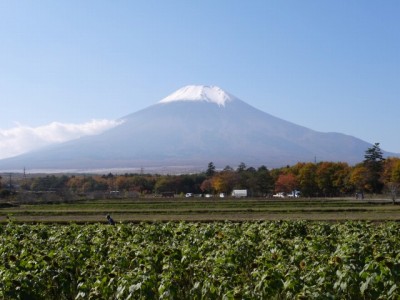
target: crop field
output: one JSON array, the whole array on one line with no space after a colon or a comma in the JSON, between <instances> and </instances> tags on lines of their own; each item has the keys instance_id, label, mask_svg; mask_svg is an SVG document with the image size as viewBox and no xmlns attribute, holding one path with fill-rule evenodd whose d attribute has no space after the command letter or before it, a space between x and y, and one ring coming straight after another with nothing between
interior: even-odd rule
<instances>
[{"instance_id":1,"label":"crop field","mask_svg":"<svg viewBox=\"0 0 400 300\"><path fill-rule=\"evenodd\" d=\"M366 220L375 221L400 220L400 205L394 205L389 199L369 199L365 200L345 199L294 199L275 200L262 198L222 199L216 198L212 199L196 198L153 198L119 199L85 200L75 201L68 203L55 202L19 203L0 206L0 223L7 223L10 218L15 222L28 223L67 223L72 222L82 224L97 222L105 222L105 214L110 213L117 222L168 221L220 221L291 220L337 221L346 220Z\"/></svg>"},{"instance_id":2,"label":"crop field","mask_svg":"<svg viewBox=\"0 0 400 300\"><path fill-rule=\"evenodd\" d=\"M0 227L0 298L5 299L379 299L400 299L400 241L399 237L400 224L395 222L372 223L367 221L327 222L293 221L267 221L227 222L155 222L120 224L113 226L103 224L71 225L40 224L32 225L9 223Z\"/></svg>"},{"instance_id":3,"label":"crop field","mask_svg":"<svg viewBox=\"0 0 400 300\"><path fill-rule=\"evenodd\" d=\"M387 200L371 199L364 200L342 199L191 199L179 198L169 199L152 198L148 199L112 199L75 201L70 203L2 203L0 210L0 299L400 299L400 207ZM115 226L107 225L105 216L109 212L117 223Z\"/></svg>"}]
</instances>

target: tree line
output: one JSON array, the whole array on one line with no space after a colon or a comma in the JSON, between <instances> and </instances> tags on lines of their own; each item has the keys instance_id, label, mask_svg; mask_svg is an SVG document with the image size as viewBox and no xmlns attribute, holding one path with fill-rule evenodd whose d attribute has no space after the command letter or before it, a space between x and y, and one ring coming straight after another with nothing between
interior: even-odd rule
<instances>
[{"instance_id":1,"label":"tree line","mask_svg":"<svg viewBox=\"0 0 400 300\"><path fill-rule=\"evenodd\" d=\"M344 162L320 162L316 163L306 162L300 162L295 165L272 169L262 166L256 168L247 166L242 162L235 168L228 166L221 170L217 170L213 162L208 163L206 171L195 174L169 175L151 174L125 174L119 175L110 173L102 175L50 175L27 178L18 178L11 187L0 179L0 197L10 194L9 190L36 193L51 193L63 195L85 196L89 194L106 195L112 194L122 196L127 195L144 196L172 192L177 195L189 193L198 194L217 194L222 193L229 195L233 189L247 189L250 197L267 197L279 192L289 193L294 190L300 190L303 197L333 197L369 193L379 194L383 192L390 193L394 200L400 185L400 158L392 157L384 159L378 142L366 150L364 159L361 163L351 166Z\"/></svg>"}]
</instances>

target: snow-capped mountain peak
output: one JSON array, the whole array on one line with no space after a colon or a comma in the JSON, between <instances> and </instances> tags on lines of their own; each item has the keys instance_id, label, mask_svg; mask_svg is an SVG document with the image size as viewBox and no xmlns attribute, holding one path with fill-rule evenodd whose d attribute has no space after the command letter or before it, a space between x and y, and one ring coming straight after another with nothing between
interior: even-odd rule
<instances>
[{"instance_id":1,"label":"snow-capped mountain peak","mask_svg":"<svg viewBox=\"0 0 400 300\"><path fill-rule=\"evenodd\" d=\"M168 103L178 101L204 101L214 103L220 106L225 106L226 103L236 98L229 94L220 88L216 86L192 85L188 85L178 90L158 102L161 103Z\"/></svg>"}]
</instances>

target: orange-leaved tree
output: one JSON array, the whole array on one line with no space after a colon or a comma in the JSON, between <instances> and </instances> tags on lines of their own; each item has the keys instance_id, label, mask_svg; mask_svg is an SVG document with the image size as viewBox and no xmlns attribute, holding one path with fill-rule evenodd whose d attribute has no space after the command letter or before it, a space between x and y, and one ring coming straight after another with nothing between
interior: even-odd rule
<instances>
[{"instance_id":1,"label":"orange-leaved tree","mask_svg":"<svg viewBox=\"0 0 400 300\"><path fill-rule=\"evenodd\" d=\"M400 158L399 158L392 157L385 160L383 173L382 176L382 180L390 194L392 199L393 203L395 203L397 194L400 189Z\"/></svg>"},{"instance_id":2,"label":"orange-leaved tree","mask_svg":"<svg viewBox=\"0 0 400 300\"><path fill-rule=\"evenodd\" d=\"M287 193L291 192L297 188L297 180L295 175L291 173L286 173L288 174L280 174L277 179L275 183L275 191L278 192L283 192Z\"/></svg>"}]
</instances>

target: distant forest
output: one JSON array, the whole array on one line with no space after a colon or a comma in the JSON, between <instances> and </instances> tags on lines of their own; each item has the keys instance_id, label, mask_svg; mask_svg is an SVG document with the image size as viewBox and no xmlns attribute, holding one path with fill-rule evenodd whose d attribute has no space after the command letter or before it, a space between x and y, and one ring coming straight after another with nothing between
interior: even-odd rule
<instances>
[{"instance_id":1,"label":"distant forest","mask_svg":"<svg viewBox=\"0 0 400 300\"><path fill-rule=\"evenodd\" d=\"M26 201L38 199L59 199L70 200L85 197L101 198L108 197L141 197L167 194L182 197L187 193L191 193L196 196L225 194L230 195L233 189L246 189L250 197L271 197L275 193L290 193L295 190L300 191L302 197L334 197L368 193L390 193L394 199L400 186L400 158L391 157L384 160L378 142L372 147L366 150L363 162L353 166L340 162L298 163L294 165L269 170L265 165L254 169L241 162L235 169L227 165L223 170L216 170L213 162L209 163L205 172L194 174L170 175L148 174L125 174L117 175L112 173L101 175L48 175L25 178L21 176L17 178L0 177L0 198L16 197Z\"/></svg>"}]
</instances>

